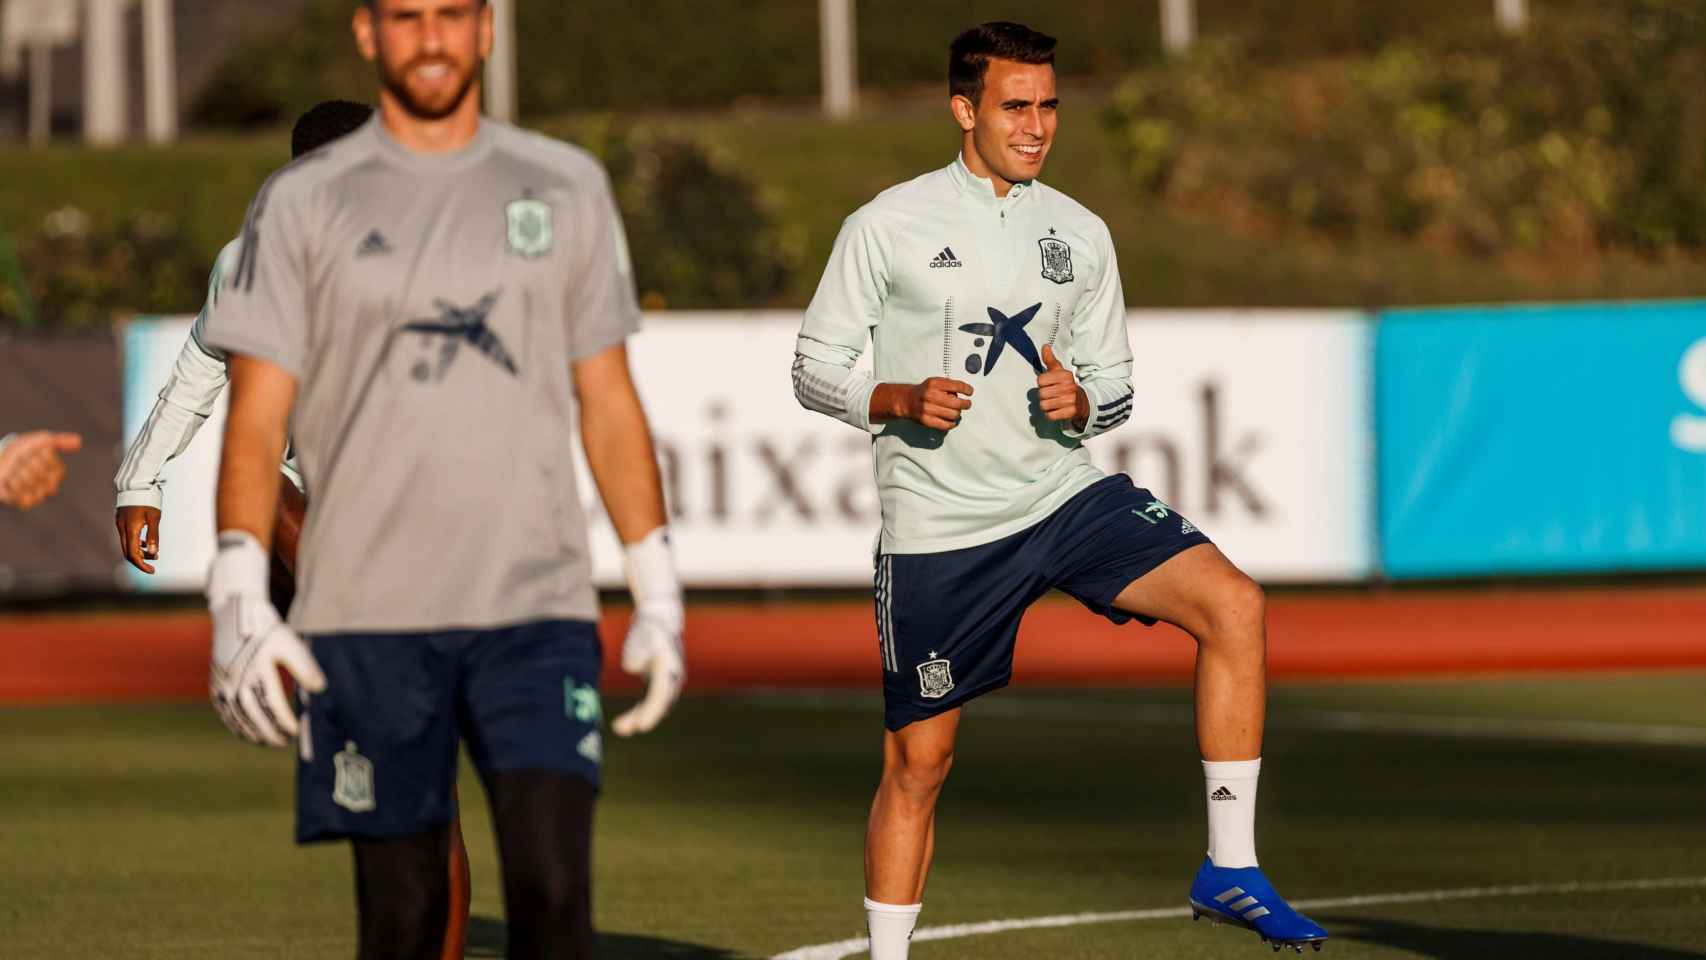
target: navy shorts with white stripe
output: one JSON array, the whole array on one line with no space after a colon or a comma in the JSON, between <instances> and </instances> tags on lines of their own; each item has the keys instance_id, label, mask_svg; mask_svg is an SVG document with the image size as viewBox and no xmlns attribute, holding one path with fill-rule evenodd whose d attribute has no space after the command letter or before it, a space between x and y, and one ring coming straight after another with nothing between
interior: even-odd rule
<instances>
[{"instance_id":1,"label":"navy shorts with white stripe","mask_svg":"<svg viewBox=\"0 0 1706 960\"><path fill-rule=\"evenodd\" d=\"M1155 621L1115 610L1111 604L1124 588L1182 551L1210 541L1193 524L1122 473L1095 482L1038 524L993 542L959 550L925 554L879 554L874 585L879 644L884 676L885 726L891 731L952 709L1010 682L1017 632L1025 610L1050 589L1059 589L1118 625L1137 619L1149 626Z\"/></svg>"}]
</instances>

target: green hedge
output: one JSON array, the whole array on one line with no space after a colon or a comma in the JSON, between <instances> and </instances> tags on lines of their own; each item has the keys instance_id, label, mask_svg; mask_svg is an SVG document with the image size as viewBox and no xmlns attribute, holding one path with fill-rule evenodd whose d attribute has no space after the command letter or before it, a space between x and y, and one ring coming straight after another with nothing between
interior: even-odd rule
<instances>
[{"instance_id":1,"label":"green hedge","mask_svg":"<svg viewBox=\"0 0 1706 960\"><path fill-rule=\"evenodd\" d=\"M658 133L642 127L623 127L606 118L594 118L571 124L546 125L547 131L582 145L600 157L610 173L634 258L635 277L642 303L648 309L700 309L771 303L785 290L800 260L800 244L778 226L755 185L689 139Z\"/></svg>"},{"instance_id":2,"label":"green hedge","mask_svg":"<svg viewBox=\"0 0 1706 960\"><path fill-rule=\"evenodd\" d=\"M206 283L207 266L193 248L177 218L157 211L137 211L121 216L108 216L68 205L52 211L35 229L14 238L16 259L27 284L27 291L19 288L8 270L0 287L0 323L23 325L45 323L60 329L99 329L128 314L179 310L186 304L199 302Z\"/></svg>"},{"instance_id":3,"label":"green hedge","mask_svg":"<svg viewBox=\"0 0 1706 960\"><path fill-rule=\"evenodd\" d=\"M1182 66L1135 75L1118 94L1110 119L1134 181L1172 206L1244 231L1265 232L1297 227L1344 242L1385 233L1465 256L1512 250L1588 257L1615 248L1649 255L1706 248L1706 100L1698 91L1706 60L1706 7L1695 0L1634 0L1542 19L1520 40L1469 32L1428 47L1397 43L1373 55L1276 68L1254 62L1235 46L1211 46Z\"/></svg>"},{"instance_id":4,"label":"green hedge","mask_svg":"<svg viewBox=\"0 0 1706 960\"><path fill-rule=\"evenodd\" d=\"M644 111L726 104L745 97L812 99L819 93L818 5L807 0L647 0L575 0L522 4L518 9L520 105L529 118L574 111L615 109ZM858 0L857 46L861 84L876 89L944 86L948 40L978 19L1015 19L1060 37L1058 68L1064 76L1112 78L1159 59L1158 3L1129 0L1074 0L1069 4L1039 0L995 0L973 6L913 0ZM327 96L372 99L372 70L355 55L348 27L353 0L312 0L296 22L264 21L232 46L191 112L203 126L238 127L278 123ZM1250 55L1265 60L1372 51L1403 38L1421 38L1447 28L1492 32L1492 0L1430 0L1425 4L1369 0L1199 0L1199 33L1209 40L1245 37ZM1537 17L1592 4L1595 0L1536 0Z\"/></svg>"},{"instance_id":5,"label":"green hedge","mask_svg":"<svg viewBox=\"0 0 1706 960\"><path fill-rule=\"evenodd\" d=\"M137 149L106 153L57 148L46 153L0 152L0 179L41 184L43 190L0 197L0 324L23 325L35 322L58 328L94 328L135 313L189 312L199 308L213 255L239 228L246 203L284 152L281 144L274 153L246 144L239 147L196 146L170 153ZM594 118L555 126L551 132L591 149L608 167L635 257L635 277L643 303L651 309L768 305L783 296L802 258L798 231L781 230L756 185L690 139Z\"/></svg>"}]
</instances>

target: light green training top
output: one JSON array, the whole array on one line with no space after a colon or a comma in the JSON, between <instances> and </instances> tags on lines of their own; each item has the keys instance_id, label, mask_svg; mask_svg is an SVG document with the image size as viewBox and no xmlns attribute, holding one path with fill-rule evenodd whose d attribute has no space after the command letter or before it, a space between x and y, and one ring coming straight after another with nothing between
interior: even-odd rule
<instances>
[{"instance_id":1,"label":"light green training top","mask_svg":"<svg viewBox=\"0 0 1706 960\"><path fill-rule=\"evenodd\" d=\"M163 504L163 467L186 450L197 433L214 412L217 399L227 386L226 354L201 342L208 314L216 306L221 283L240 258L240 240L232 240L221 249L210 274L207 297L199 313L150 414L127 448L115 478L118 507L146 506L161 510ZM288 447L280 469L298 490L303 489L303 480Z\"/></svg>"},{"instance_id":2,"label":"light green training top","mask_svg":"<svg viewBox=\"0 0 1706 960\"><path fill-rule=\"evenodd\" d=\"M1131 415L1131 356L1126 334L1125 307L1111 235L1102 220L1071 198L1038 182L1014 184L1006 198L997 197L991 182L973 175L961 161L885 191L846 220L802 324L793 371L795 394L804 406L870 431L882 510L881 553L932 553L988 543L1036 524L1100 477L1081 441L1122 424ZM877 382L916 384L932 376L953 378L973 385L972 407L953 431L937 431L908 420L871 425L868 402ZM1045 419L1034 398L1044 344L1075 374L1090 400L1092 414L1083 431ZM874 347L873 376L854 369L869 340Z\"/></svg>"}]
</instances>

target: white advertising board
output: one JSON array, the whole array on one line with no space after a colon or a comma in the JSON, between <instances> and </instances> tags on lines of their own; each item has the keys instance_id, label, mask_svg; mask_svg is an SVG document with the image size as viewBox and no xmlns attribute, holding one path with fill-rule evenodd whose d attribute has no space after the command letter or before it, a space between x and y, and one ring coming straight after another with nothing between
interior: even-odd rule
<instances>
[{"instance_id":1,"label":"white advertising board","mask_svg":"<svg viewBox=\"0 0 1706 960\"><path fill-rule=\"evenodd\" d=\"M1094 458L1105 470L1128 472L1205 530L1237 564L1265 583L1360 580L1374 572L1370 371L1372 328L1363 316L1351 312L1185 311L1131 314L1136 414L1119 430L1089 442ZM659 444L677 554L685 582L697 587L858 586L868 583L878 518L868 438L845 425L802 409L791 394L790 367L799 314L792 312L654 314L631 343L632 366ZM183 456L168 467L160 575L135 578L157 589L194 589L203 577L212 543L211 498L220 416ZM187 320L137 323L127 338L126 432L135 435L187 332ZM602 586L621 584L620 552L594 496L590 503L595 576Z\"/></svg>"}]
</instances>

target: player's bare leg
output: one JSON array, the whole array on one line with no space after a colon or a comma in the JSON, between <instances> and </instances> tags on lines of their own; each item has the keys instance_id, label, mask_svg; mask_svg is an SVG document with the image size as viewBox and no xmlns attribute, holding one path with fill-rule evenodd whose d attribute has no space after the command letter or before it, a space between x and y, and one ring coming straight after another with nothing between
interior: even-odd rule
<instances>
[{"instance_id":1,"label":"player's bare leg","mask_svg":"<svg viewBox=\"0 0 1706 960\"><path fill-rule=\"evenodd\" d=\"M911 934L921 908L922 897L934 849L935 806L952 763L955 738L961 711L956 708L925 720L911 723L897 731L884 731L884 771L869 814L866 849L866 908L873 960L903 960L907 955Z\"/></svg>"},{"instance_id":2,"label":"player's bare leg","mask_svg":"<svg viewBox=\"0 0 1706 960\"><path fill-rule=\"evenodd\" d=\"M921 902L924 888L927 878L930 866L933 862L935 839L936 816L934 809L932 809L927 828L923 860L924 867L918 879L916 894L913 902Z\"/></svg>"},{"instance_id":3,"label":"player's bare leg","mask_svg":"<svg viewBox=\"0 0 1706 960\"><path fill-rule=\"evenodd\" d=\"M1113 604L1122 611L1154 617L1176 625L1192 636L1198 644L1195 681L1196 732L1201 755L1208 761L1253 760L1261 755L1265 709L1266 671L1265 598L1261 587L1240 571L1211 543L1184 550L1122 591Z\"/></svg>"},{"instance_id":4,"label":"player's bare leg","mask_svg":"<svg viewBox=\"0 0 1706 960\"><path fill-rule=\"evenodd\" d=\"M906 726L899 731L884 731L884 771L871 808L866 845L866 894L870 899L887 904L911 904L920 902L933 851L935 806L952 762L955 739L961 712L958 708Z\"/></svg>"},{"instance_id":5,"label":"player's bare leg","mask_svg":"<svg viewBox=\"0 0 1706 960\"><path fill-rule=\"evenodd\" d=\"M1192 883L1189 896L1194 917L1207 916L1251 929L1277 949L1286 944L1300 951L1305 943L1318 950L1328 937L1325 930L1290 907L1273 888L1257 864L1254 839L1255 804L1264 724L1266 688L1265 596L1261 588L1238 569L1211 543L1186 549L1128 587L1114 601L1119 609L1162 619L1181 627L1198 642L1195 688L1197 736L1204 763L1208 811L1209 853Z\"/></svg>"}]
</instances>

